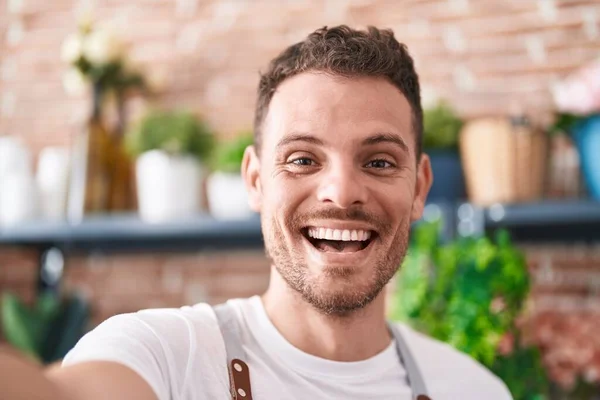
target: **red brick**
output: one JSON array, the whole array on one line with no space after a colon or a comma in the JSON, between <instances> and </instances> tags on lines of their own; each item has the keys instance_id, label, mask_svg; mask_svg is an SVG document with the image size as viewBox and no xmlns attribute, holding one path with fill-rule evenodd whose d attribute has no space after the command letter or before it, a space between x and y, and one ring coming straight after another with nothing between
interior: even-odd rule
<instances>
[{"instance_id":1,"label":"red brick","mask_svg":"<svg viewBox=\"0 0 600 400\"><path fill-rule=\"evenodd\" d=\"M210 293L214 295L228 295L234 297L239 296L244 297L264 292L268 288L269 274L267 271L260 273L244 273L234 272L224 273L216 276L212 282L210 288Z\"/></svg>"},{"instance_id":2,"label":"red brick","mask_svg":"<svg viewBox=\"0 0 600 400\"><path fill-rule=\"evenodd\" d=\"M14 263L18 263L23 264L23 263L32 264L37 262L38 252L34 250L22 247L19 248L15 247L0 247L0 268L7 266Z\"/></svg>"}]
</instances>

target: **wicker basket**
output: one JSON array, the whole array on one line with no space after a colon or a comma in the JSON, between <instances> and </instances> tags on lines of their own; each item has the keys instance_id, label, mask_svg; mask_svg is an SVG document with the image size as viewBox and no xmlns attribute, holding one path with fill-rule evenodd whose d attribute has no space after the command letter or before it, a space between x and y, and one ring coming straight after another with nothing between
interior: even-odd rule
<instances>
[{"instance_id":1,"label":"wicker basket","mask_svg":"<svg viewBox=\"0 0 600 400\"><path fill-rule=\"evenodd\" d=\"M470 201L478 205L487 206L496 203L508 203L534 201L539 199L543 196L548 152L548 141L545 133L530 126L526 119L490 118L473 120L463 128L460 138L461 153L465 175L467 190Z\"/></svg>"}]
</instances>

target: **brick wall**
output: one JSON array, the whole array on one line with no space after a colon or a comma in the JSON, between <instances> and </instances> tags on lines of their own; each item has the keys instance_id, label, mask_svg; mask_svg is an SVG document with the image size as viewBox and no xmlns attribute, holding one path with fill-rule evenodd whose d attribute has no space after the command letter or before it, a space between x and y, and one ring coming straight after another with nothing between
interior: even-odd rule
<instances>
[{"instance_id":1,"label":"brick wall","mask_svg":"<svg viewBox=\"0 0 600 400\"><path fill-rule=\"evenodd\" d=\"M524 323L524 330L531 341L539 345L542 350L543 360L549 369L551 377L557 382L567 387L575 383L578 374L590 381L600 382L600 337L597 330L600 325L600 246L596 245L549 245L523 246L532 279L531 312Z\"/></svg>"},{"instance_id":2,"label":"brick wall","mask_svg":"<svg viewBox=\"0 0 600 400\"><path fill-rule=\"evenodd\" d=\"M264 292L267 288L269 273L269 264L262 251L238 250L225 252L207 252L174 254L168 253L130 255L126 254L109 255L103 254L67 254L67 262L62 287L65 292L78 291L90 299L92 306L92 321L96 324L113 315L145 308L179 307L183 305L204 302L216 304L234 297L247 297ZM0 291L10 290L18 294L27 301L34 299L37 274L38 252L14 248L1 248L0 253Z\"/></svg>"},{"instance_id":3,"label":"brick wall","mask_svg":"<svg viewBox=\"0 0 600 400\"><path fill-rule=\"evenodd\" d=\"M407 44L415 59L422 83L425 102L436 96L447 97L464 117L526 110L536 117L546 116L551 106L549 88L554 81L600 54L600 5L595 0L530 1L514 0L327 0L263 0L138 0L124 1L96 1L95 14L100 21L112 21L130 45L130 55L162 89L153 101L165 106L185 106L203 114L220 135L228 136L251 125L258 70L285 47L320 26L347 23L354 26L374 25L393 28L399 39ZM87 97L67 97L60 82L65 68L59 58L61 42L75 27L75 14L90 1L59 0L0 0L0 134L19 135L36 153L47 145L68 145L89 105ZM69 258L64 286L82 290L91 296L95 323L113 314L148 307L170 307L204 300L215 303L230 297L251 295L266 289L268 266L261 253L239 252L224 254L81 255ZM585 328L599 321L600 251L599 247L556 246L525 247L535 282L533 299L538 309L531 321L539 321L536 339L547 347L550 361L564 366L578 343L593 343L593 330ZM14 289L27 299L33 298L37 256L29 250L1 248L0 253L0 290ZM599 343L586 359L600 371ZM134 112L139 103L129 105Z\"/></svg>"},{"instance_id":4,"label":"brick wall","mask_svg":"<svg viewBox=\"0 0 600 400\"><path fill-rule=\"evenodd\" d=\"M510 0L469 1L465 0L288 0L284 1L212 0L136 0L125 2L108 0L96 2L95 14L100 21L111 21L130 45L130 55L155 81L160 80L164 89L155 101L168 106L184 105L202 113L221 134L228 135L251 125L258 70L285 47L320 26L346 23L356 26L374 25L393 28L398 38L407 44L416 61L426 99L436 95L449 98L464 116L501 113L522 108L540 116L550 105L548 89L554 80L597 56L600 49L600 7L595 0L532 1ZM60 45L65 36L75 29L75 14L89 1L61 0L0 0L0 134L20 134L36 151L44 145L64 145L76 130L76 117L87 110L86 98L69 98L62 89L61 78L65 68L59 59Z\"/></svg>"}]
</instances>

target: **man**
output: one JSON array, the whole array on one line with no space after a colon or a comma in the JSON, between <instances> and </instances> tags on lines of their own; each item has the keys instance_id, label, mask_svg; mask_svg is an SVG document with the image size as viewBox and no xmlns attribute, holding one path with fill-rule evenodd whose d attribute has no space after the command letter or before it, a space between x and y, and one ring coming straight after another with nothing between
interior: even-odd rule
<instances>
[{"instance_id":1,"label":"man","mask_svg":"<svg viewBox=\"0 0 600 400\"><path fill-rule=\"evenodd\" d=\"M36 385L61 399L129 399L152 400L255 398L260 399L420 399L503 400L511 398L504 384L481 366L450 347L423 336L402 325L386 325L383 289L396 272L407 250L410 224L420 218L432 179L428 156L421 153L422 119L418 78L406 48L396 41L391 31L374 29L359 31L344 26L319 29L275 58L259 82L255 124L255 145L246 150L242 170L252 207L260 213L266 251L272 263L269 290L260 297L233 300L218 313L205 303L179 309L150 310L112 317L83 338L58 367L39 375L22 363L8 362L15 382L26 377L29 389ZM19 398L13 383L11 400Z\"/></svg>"}]
</instances>

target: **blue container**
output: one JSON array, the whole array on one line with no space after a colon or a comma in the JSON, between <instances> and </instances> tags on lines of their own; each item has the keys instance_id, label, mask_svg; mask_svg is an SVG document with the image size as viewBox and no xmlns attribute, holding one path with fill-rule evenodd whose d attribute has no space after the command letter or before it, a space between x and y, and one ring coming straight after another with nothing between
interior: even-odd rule
<instances>
[{"instance_id":1,"label":"blue container","mask_svg":"<svg viewBox=\"0 0 600 400\"><path fill-rule=\"evenodd\" d=\"M588 191L591 197L596 200L600 201L600 115L596 115L588 118L576 124L573 130L573 135L580 157L581 167Z\"/></svg>"},{"instance_id":2,"label":"blue container","mask_svg":"<svg viewBox=\"0 0 600 400\"><path fill-rule=\"evenodd\" d=\"M430 157L433 175L433 183L427 199L428 202L437 202L444 201L454 203L464 200L466 197L465 182L460 157L457 151L445 150L424 150Z\"/></svg>"}]
</instances>

